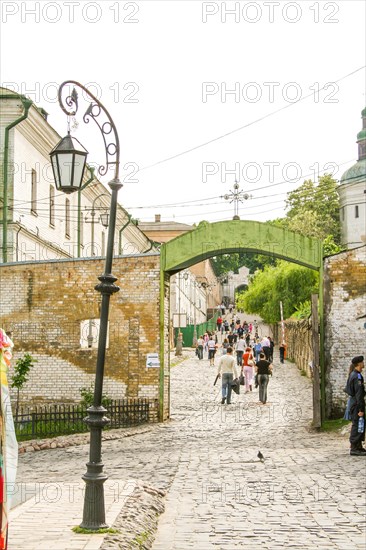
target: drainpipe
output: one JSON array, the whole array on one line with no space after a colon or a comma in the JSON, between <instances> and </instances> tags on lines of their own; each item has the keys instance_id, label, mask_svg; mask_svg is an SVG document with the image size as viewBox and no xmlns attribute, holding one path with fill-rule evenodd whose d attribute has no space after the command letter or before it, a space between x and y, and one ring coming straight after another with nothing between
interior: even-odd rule
<instances>
[{"instance_id":1,"label":"drainpipe","mask_svg":"<svg viewBox=\"0 0 366 550\"><path fill-rule=\"evenodd\" d=\"M132 217L132 215L126 212L128 219L127 221L122 227L119 231L119 246L118 244L119 255L122 255L122 233L124 229L128 226L131 221Z\"/></svg>"},{"instance_id":2,"label":"drainpipe","mask_svg":"<svg viewBox=\"0 0 366 550\"><path fill-rule=\"evenodd\" d=\"M21 100L24 108L24 112L23 115L11 123L5 128L4 137L4 152L3 171L4 175L3 190L3 225L2 248L2 259L3 263L7 263L7 242L8 220L8 167L9 145L9 138L10 130L28 117L29 110L33 102L23 96L5 95L7 96L0 96L1 99L13 99L17 97Z\"/></svg>"},{"instance_id":3,"label":"drainpipe","mask_svg":"<svg viewBox=\"0 0 366 550\"><path fill-rule=\"evenodd\" d=\"M81 241L80 237L81 231L81 191L87 187L93 180L94 179L94 175L95 167L89 167L90 174L90 178L87 181L78 191L78 209L77 230L77 257L79 258L81 254Z\"/></svg>"}]
</instances>

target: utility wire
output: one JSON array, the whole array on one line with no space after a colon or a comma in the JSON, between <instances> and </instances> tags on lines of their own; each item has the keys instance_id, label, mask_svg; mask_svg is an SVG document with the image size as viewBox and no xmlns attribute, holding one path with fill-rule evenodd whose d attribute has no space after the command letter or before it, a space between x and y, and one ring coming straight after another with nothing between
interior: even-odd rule
<instances>
[{"instance_id":1,"label":"utility wire","mask_svg":"<svg viewBox=\"0 0 366 550\"><path fill-rule=\"evenodd\" d=\"M303 101L314 95L313 92L295 101L281 107L276 110L237 128L226 133L176 154L139 169L140 172L151 168L187 154L204 147L210 144L225 138L233 134L238 132L277 114L278 113L293 106L294 105ZM334 81L334 83L338 83L364 69L366 65L364 65ZM328 83L327 83L318 91L324 90Z\"/></svg>"}]
</instances>

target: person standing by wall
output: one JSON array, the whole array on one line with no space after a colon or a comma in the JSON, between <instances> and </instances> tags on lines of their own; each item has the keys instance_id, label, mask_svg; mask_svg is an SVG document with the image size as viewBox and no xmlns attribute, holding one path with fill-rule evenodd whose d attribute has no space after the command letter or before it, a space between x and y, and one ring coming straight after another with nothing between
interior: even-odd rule
<instances>
[{"instance_id":1,"label":"person standing by wall","mask_svg":"<svg viewBox=\"0 0 366 550\"><path fill-rule=\"evenodd\" d=\"M233 380L239 376L237 368L235 364L235 360L233 356L233 349L230 345L227 349L227 353L221 357L219 361L217 375L222 378L222 397L221 404L227 403L228 405L231 404L231 395L232 389L231 384Z\"/></svg>"},{"instance_id":2,"label":"person standing by wall","mask_svg":"<svg viewBox=\"0 0 366 550\"><path fill-rule=\"evenodd\" d=\"M279 347L280 359L280 363L284 363L286 347L286 345L284 341L282 341Z\"/></svg>"},{"instance_id":3,"label":"person standing by wall","mask_svg":"<svg viewBox=\"0 0 366 550\"><path fill-rule=\"evenodd\" d=\"M267 388L269 380L269 377L272 373L272 366L270 362L265 359L265 354L261 351L259 360L256 364L256 371L258 376L259 394L259 402L263 404L267 403Z\"/></svg>"},{"instance_id":4,"label":"person standing by wall","mask_svg":"<svg viewBox=\"0 0 366 550\"><path fill-rule=\"evenodd\" d=\"M350 437L350 442L351 446L350 453L351 456L366 456L366 449L362 447L362 443L365 439L365 389L364 380L362 375L362 371L364 367L364 356L357 356L352 359L352 364L355 365L353 372L350 375L346 385L347 393L351 396L350 411L352 422Z\"/></svg>"}]
</instances>

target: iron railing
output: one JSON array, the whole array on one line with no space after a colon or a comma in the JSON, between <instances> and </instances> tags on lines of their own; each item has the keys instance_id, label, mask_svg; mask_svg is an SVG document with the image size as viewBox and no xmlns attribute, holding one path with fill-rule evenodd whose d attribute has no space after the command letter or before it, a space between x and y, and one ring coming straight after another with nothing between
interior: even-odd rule
<instances>
[{"instance_id":1,"label":"iron railing","mask_svg":"<svg viewBox=\"0 0 366 550\"><path fill-rule=\"evenodd\" d=\"M77 404L55 404L49 405L34 406L33 408L20 407L14 418L15 431L18 439L45 438L53 436L87 432L89 431L88 425L83 421L87 415L87 407ZM146 399L133 399L113 400L105 407L107 410L106 416L110 419L110 422L105 429L131 427L154 420L152 416L151 403Z\"/></svg>"}]
</instances>

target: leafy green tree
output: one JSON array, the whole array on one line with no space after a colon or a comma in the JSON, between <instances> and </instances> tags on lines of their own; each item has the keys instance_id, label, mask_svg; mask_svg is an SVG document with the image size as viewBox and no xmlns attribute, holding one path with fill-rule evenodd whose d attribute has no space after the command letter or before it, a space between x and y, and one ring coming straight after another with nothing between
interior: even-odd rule
<instances>
[{"instance_id":1,"label":"leafy green tree","mask_svg":"<svg viewBox=\"0 0 366 550\"><path fill-rule=\"evenodd\" d=\"M25 353L23 357L19 358L16 362L12 379L11 387L17 389L16 404L16 418L18 418L19 406L19 402L20 392L28 380L30 370L34 365L37 361L37 359L33 358L29 353Z\"/></svg>"},{"instance_id":2,"label":"leafy green tree","mask_svg":"<svg viewBox=\"0 0 366 550\"><path fill-rule=\"evenodd\" d=\"M311 294L318 291L318 287L319 281L317 272L301 266L280 260L276 266L268 266L262 271L256 272L251 282L247 291L240 294L238 298L238 307L249 313L258 314L267 323L277 323L280 319L280 309L279 302L282 301L283 305L284 317L287 318L291 316L301 304L310 299Z\"/></svg>"},{"instance_id":3,"label":"leafy green tree","mask_svg":"<svg viewBox=\"0 0 366 550\"><path fill-rule=\"evenodd\" d=\"M267 265L275 265L275 259L269 256L250 252L239 252L241 253L226 254L212 258L212 262L216 275L219 276L231 271L235 273L238 273L239 268L243 266L247 267L250 271L250 273L254 273L258 269L262 269Z\"/></svg>"},{"instance_id":4,"label":"leafy green tree","mask_svg":"<svg viewBox=\"0 0 366 550\"><path fill-rule=\"evenodd\" d=\"M284 224L289 229L309 237L314 237L323 240L330 235L332 235L334 244L340 244L339 196L336 190L337 186L336 182L328 173L320 178L317 186L310 180L306 180L300 187L289 193L286 203L288 209Z\"/></svg>"}]
</instances>

